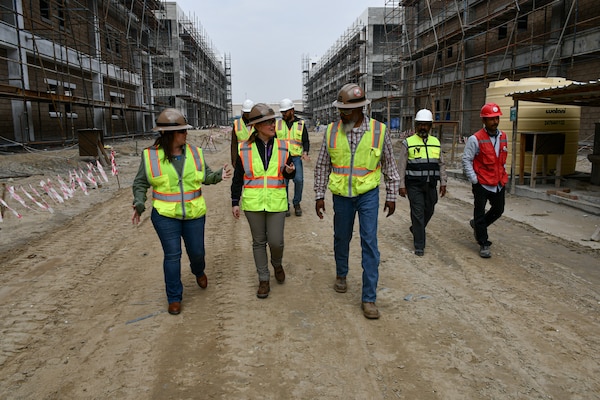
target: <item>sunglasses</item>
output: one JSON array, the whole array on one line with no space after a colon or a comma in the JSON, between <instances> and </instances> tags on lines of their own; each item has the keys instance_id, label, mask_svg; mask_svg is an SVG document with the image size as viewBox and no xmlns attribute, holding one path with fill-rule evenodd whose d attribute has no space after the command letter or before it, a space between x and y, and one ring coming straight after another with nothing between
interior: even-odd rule
<instances>
[{"instance_id":1,"label":"sunglasses","mask_svg":"<svg viewBox=\"0 0 600 400\"><path fill-rule=\"evenodd\" d=\"M343 115L347 115L345 116L352 114L353 110L354 109L342 109L338 108L339 113Z\"/></svg>"}]
</instances>

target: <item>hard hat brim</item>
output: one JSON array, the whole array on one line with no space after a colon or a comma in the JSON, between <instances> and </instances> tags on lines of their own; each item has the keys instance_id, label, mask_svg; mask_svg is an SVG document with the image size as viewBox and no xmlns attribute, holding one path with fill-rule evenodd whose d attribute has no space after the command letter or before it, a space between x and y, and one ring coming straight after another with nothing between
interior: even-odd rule
<instances>
[{"instance_id":1,"label":"hard hat brim","mask_svg":"<svg viewBox=\"0 0 600 400\"><path fill-rule=\"evenodd\" d=\"M192 125L187 124L185 125L165 126L157 126L152 129L152 131L158 132L162 132L175 131L186 129L193 129Z\"/></svg>"},{"instance_id":2,"label":"hard hat brim","mask_svg":"<svg viewBox=\"0 0 600 400\"><path fill-rule=\"evenodd\" d=\"M249 126L253 126L261 122L263 122L269 120L276 119L275 115L267 115L252 121L250 121L245 125Z\"/></svg>"},{"instance_id":3,"label":"hard hat brim","mask_svg":"<svg viewBox=\"0 0 600 400\"><path fill-rule=\"evenodd\" d=\"M371 103L371 101L367 99L358 102L350 103L345 103L338 101L337 100L332 103L332 106L337 108L344 109L349 109L360 108Z\"/></svg>"},{"instance_id":4,"label":"hard hat brim","mask_svg":"<svg viewBox=\"0 0 600 400\"><path fill-rule=\"evenodd\" d=\"M281 108L280 107L279 112L284 112L294 108L295 107L283 107L285 108Z\"/></svg>"}]
</instances>

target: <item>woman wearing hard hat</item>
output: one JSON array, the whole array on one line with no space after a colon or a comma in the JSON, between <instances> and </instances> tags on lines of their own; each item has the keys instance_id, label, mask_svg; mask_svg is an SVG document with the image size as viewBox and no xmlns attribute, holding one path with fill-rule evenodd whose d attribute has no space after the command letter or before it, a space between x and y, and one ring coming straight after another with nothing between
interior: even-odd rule
<instances>
[{"instance_id":1,"label":"woman wearing hard hat","mask_svg":"<svg viewBox=\"0 0 600 400\"><path fill-rule=\"evenodd\" d=\"M208 282L205 272L205 255L204 236L206 205L202 192L202 184L214 184L231 177L231 171L226 165L215 173L206 165L201 148L186 144L187 130L191 128L180 111L172 108L167 108L161 112L156 122L157 126L153 130L161 133L151 147L144 149L139 169L133 183L133 193L134 197L132 223L138 224L145 207L147 189L152 188L152 205L151 220L161 242L164 254L163 267L169 313L175 315L180 313L183 290L181 279L181 239L183 239L190 262L191 271L196 277L197 284L203 289L207 288Z\"/></svg>"},{"instance_id":2,"label":"woman wearing hard hat","mask_svg":"<svg viewBox=\"0 0 600 400\"><path fill-rule=\"evenodd\" d=\"M294 179L295 167L291 159L286 141L275 138L275 114L272 108L263 103L257 103L250 111L248 124L253 128L250 138L240 144L231 188L232 212L234 218L239 219L241 206L250 226L254 259L259 281L257 298L267 298L270 291L270 280L269 261L266 248L268 243L276 281L281 284L285 282L285 274L282 264L284 245L284 234L285 214L288 208L285 179Z\"/></svg>"}]
</instances>

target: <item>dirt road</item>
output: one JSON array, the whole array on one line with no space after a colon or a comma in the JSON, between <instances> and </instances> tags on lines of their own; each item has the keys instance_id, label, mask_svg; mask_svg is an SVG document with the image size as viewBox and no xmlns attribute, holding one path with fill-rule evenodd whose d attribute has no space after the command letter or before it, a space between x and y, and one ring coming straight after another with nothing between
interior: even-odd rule
<instances>
[{"instance_id":1,"label":"dirt road","mask_svg":"<svg viewBox=\"0 0 600 400\"><path fill-rule=\"evenodd\" d=\"M181 315L168 315L161 265L162 250L146 212L139 227L131 226L131 182L139 161L138 152L152 141L114 143L120 170L118 185L115 179L85 196L80 192L68 206L56 204L54 214L23 210L21 221L7 213L0 227L0 399L536 399L600 399L600 245L552 235L536 225L536 221L566 219L566 223L583 224L580 232L591 232L600 219L572 209L515 198L507 199L507 214L490 229L493 258L480 259L468 223L472 211L466 184L452 180L448 196L439 202L428 230L428 245L424 258L413 255L407 200L399 199L395 215L386 219L380 211L379 234L381 258L378 303L382 317L378 320L365 320L360 309L360 248L357 228L352 245L348 293L338 294L332 288L335 275L332 245L332 205L330 195L326 200L327 214L322 222L314 215L312 161L305 166L304 216L286 219L285 284L272 283L270 296L265 300L256 299L257 277L253 262L248 224L243 217L237 222L231 215L228 182L204 188L208 206L206 233L208 290L199 289L185 261L183 267L184 297ZM77 164L76 150L67 150L52 158L38 155L0 156L3 171L26 171L28 176L9 181L13 186L34 182ZM207 163L215 170L228 160L228 142L215 132L215 150L206 153ZM316 158L320 137L313 135L311 157ZM199 145L205 136L194 133L188 141Z\"/></svg>"}]
</instances>

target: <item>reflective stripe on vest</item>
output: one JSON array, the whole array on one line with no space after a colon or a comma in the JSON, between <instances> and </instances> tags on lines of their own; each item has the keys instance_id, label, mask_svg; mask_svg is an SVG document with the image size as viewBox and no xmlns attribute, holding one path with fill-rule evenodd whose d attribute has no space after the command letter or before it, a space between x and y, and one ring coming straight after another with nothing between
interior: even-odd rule
<instances>
[{"instance_id":1,"label":"reflective stripe on vest","mask_svg":"<svg viewBox=\"0 0 600 400\"><path fill-rule=\"evenodd\" d=\"M287 200L285 180L283 176L283 170L288 157L288 148L284 140L274 139L274 152L272 156L268 161L267 169L265 170L263 161L253 143L245 142L240 145L240 151L239 155L244 167L244 190L242 196L242 209L246 211L256 211L281 212L287 210Z\"/></svg>"},{"instance_id":2,"label":"reflective stripe on vest","mask_svg":"<svg viewBox=\"0 0 600 400\"><path fill-rule=\"evenodd\" d=\"M385 125L371 118L369 130L364 133L353 154L346 134L340 134L341 121L330 125L326 134L328 149L333 164L328 186L332 193L348 197L353 197L365 193L379 185L381 174L380 160L382 152L385 130Z\"/></svg>"},{"instance_id":3,"label":"reflective stripe on vest","mask_svg":"<svg viewBox=\"0 0 600 400\"><path fill-rule=\"evenodd\" d=\"M285 166L288 150L285 146L279 146L278 151L278 168L277 166L278 175L276 176L255 175L255 171L253 169L253 154L252 147L254 147L246 142L240 145L240 155L242 159L245 174L244 179L244 188L285 188L285 180L280 172Z\"/></svg>"},{"instance_id":4,"label":"reflective stripe on vest","mask_svg":"<svg viewBox=\"0 0 600 400\"><path fill-rule=\"evenodd\" d=\"M283 119L278 119L276 123L276 130L277 138L282 140L286 140L288 144L290 154L293 156L298 156L302 155L303 148L302 141L302 135L304 127L304 120L298 120L293 123L291 128L287 128L287 124Z\"/></svg>"},{"instance_id":5,"label":"reflective stripe on vest","mask_svg":"<svg viewBox=\"0 0 600 400\"><path fill-rule=\"evenodd\" d=\"M238 140L238 142L242 142L248 140L253 129L253 127L252 126L249 130L248 128L242 119L243 118L239 118L235 120L234 121L234 128L236 136Z\"/></svg>"},{"instance_id":6,"label":"reflective stripe on vest","mask_svg":"<svg viewBox=\"0 0 600 400\"><path fill-rule=\"evenodd\" d=\"M431 177L437 180L440 176L439 165L439 160L441 152L441 146L439 140L433 136L428 136L427 143L420 137L415 134L406 139L408 154L408 158L406 172L406 176L413 181L424 181Z\"/></svg>"},{"instance_id":7,"label":"reflective stripe on vest","mask_svg":"<svg viewBox=\"0 0 600 400\"><path fill-rule=\"evenodd\" d=\"M206 210L201 188L204 167L201 149L186 144L183 155L184 155L183 177L178 174L174 167L163 160L164 156L164 150L154 147L144 150L148 179L152 186L152 196L153 206L161 215L173 218L198 218L205 214ZM171 203L177 206L166 206ZM189 171L194 171L191 177ZM166 180L162 176L171 178Z\"/></svg>"}]
</instances>

